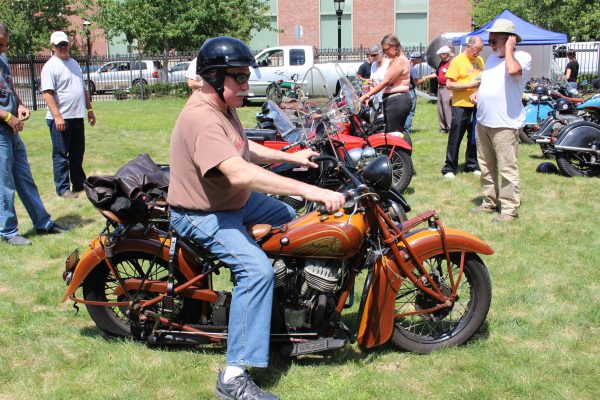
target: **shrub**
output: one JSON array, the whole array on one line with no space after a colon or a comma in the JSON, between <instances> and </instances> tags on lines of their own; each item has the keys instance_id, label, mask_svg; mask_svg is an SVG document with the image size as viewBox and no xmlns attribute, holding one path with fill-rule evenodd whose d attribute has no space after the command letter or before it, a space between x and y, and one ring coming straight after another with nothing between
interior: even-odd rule
<instances>
[{"instance_id":1,"label":"shrub","mask_svg":"<svg viewBox=\"0 0 600 400\"><path fill-rule=\"evenodd\" d=\"M128 93L125 91L121 90L117 90L113 92L113 97L117 100L124 100L128 98Z\"/></svg>"}]
</instances>

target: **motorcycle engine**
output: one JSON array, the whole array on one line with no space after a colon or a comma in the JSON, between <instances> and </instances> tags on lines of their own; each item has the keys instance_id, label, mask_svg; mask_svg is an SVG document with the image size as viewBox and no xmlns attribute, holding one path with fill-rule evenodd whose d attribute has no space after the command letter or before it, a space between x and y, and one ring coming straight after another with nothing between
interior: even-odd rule
<instances>
[{"instance_id":1,"label":"motorcycle engine","mask_svg":"<svg viewBox=\"0 0 600 400\"><path fill-rule=\"evenodd\" d=\"M316 329L323 323L324 319L335 307L336 301L333 295L341 286L344 274L343 262L336 260L302 259L277 259L273 261L274 275L274 282L276 298L284 312L285 325L289 331L296 331L302 329Z\"/></svg>"}]
</instances>

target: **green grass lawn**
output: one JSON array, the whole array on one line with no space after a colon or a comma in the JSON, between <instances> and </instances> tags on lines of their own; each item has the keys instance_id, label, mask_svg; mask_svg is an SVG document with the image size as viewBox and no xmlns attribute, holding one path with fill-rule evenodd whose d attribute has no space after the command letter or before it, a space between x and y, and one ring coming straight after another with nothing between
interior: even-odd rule
<instances>
[{"instance_id":1,"label":"green grass lawn","mask_svg":"<svg viewBox=\"0 0 600 400\"><path fill-rule=\"evenodd\" d=\"M489 215L469 215L468 210L478 204L480 193L478 180L470 174L460 174L452 181L444 180L440 173L445 154L446 136L437 132L436 106L420 101L414 125L414 163L417 172L406 195L413 209L409 216L430 209L438 210L446 226L466 230L484 239L496 252L484 258L492 276L493 292L492 306L483 330L467 346L445 349L426 356L398 352L387 346L367 352L353 345L327 355L285 360L273 354L272 368L257 373L257 382L286 399L482 399L491 398L595 399L599 397L600 355L600 227L598 216L598 179L570 179L557 175L536 174L535 167L543 161L539 147L521 145L519 157L522 197L519 220L507 225L491 225ZM78 314L70 303L59 303L66 286L61 278L65 258L76 246L83 250L101 230L104 221L83 195L72 201L56 197L52 179L51 145L44 111L34 112L22 135L37 184L49 213L60 223L72 229L61 236L36 236L22 205L17 202L21 233L33 240L34 245L20 249L0 242L0 399L211 399L217 372L224 362L223 348L151 348L134 341L111 340L101 336L82 305ZM88 175L113 174L120 166L141 152L148 152L157 163L168 163L170 133L184 101L180 100L160 100L94 103L98 125L87 129L85 167ZM257 106L240 109L245 126L252 126ZM349 324L357 310L350 309Z\"/></svg>"}]
</instances>

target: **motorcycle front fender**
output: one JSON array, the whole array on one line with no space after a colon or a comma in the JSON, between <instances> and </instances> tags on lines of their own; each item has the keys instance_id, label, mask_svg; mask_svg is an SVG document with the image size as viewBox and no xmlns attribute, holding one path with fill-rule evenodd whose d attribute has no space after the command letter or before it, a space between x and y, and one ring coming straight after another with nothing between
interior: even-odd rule
<instances>
[{"instance_id":1,"label":"motorcycle front fender","mask_svg":"<svg viewBox=\"0 0 600 400\"><path fill-rule=\"evenodd\" d=\"M399 133L379 133L369 136L368 140L371 146L375 148L383 146L387 146L398 147L407 151L410 153L412 152L412 146L403 138L403 134L398 132Z\"/></svg>"},{"instance_id":2,"label":"motorcycle front fender","mask_svg":"<svg viewBox=\"0 0 600 400\"><path fill-rule=\"evenodd\" d=\"M557 139L554 145L557 150L574 151L591 151L591 147L594 142L600 142L600 125L587 121L579 121L581 122L576 122L564 128Z\"/></svg>"},{"instance_id":3,"label":"motorcycle front fender","mask_svg":"<svg viewBox=\"0 0 600 400\"><path fill-rule=\"evenodd\" d=\"M97 237L80 258L72 271L72 277L65 292L61 301L63 302L73 295L82 284L87 276L97 267L104 264L107 257L106 256L105 248ZM170 240L168 239L163 243L156 240L140 239L125 239L117 242L113 249L115 255L126 252L142 252L154 255L166 261L169 261L169 254ZM201 268L196 261L194 256L186 246L178 245L177 261L178 269L186 278L190 279L197 275Z\"/></svg>"},{"instance_id":4,"label":"motorcycle front fender","mask_svg":"<svg viewBox=\"0 0 600 400\"><path fill-rule=\"evenodd\" d=\"M359 325L357 339L358 344L365 348L370 348L384 344L391 338L394 330L394 314L396 295L404 279L405 279L396 261L383 255L375 262L373 279L368 291L367 297ZM407 241L420 262L437 255L444 254L444 248L438 230L426 229L414 233L407 237ZM493 250L479 238L466 232L446 227L446 243L449 253L458 252L476 253L489 255L493 254Z\"/></svg>"}]
</instances>

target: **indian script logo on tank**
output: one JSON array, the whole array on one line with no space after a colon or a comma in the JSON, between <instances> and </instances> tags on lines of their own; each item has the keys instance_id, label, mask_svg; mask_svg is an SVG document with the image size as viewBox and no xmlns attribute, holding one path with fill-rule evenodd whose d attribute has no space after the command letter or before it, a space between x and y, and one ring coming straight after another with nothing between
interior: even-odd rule
<instances>
[{"instance_id":1,"label":"indian script logo on tank","mask_svg":"<svg viewBox=\"0 0 600 400\"><path fill-rule=\"evenodd\" d=\"M321 238L310 241L303 245L298 247L296 252L300 252L304 254L317 255L338 255L342 253L342 249L341 242L338 238L334 237L324 237L326 238Z\"/></svg>"}]
</instances>

